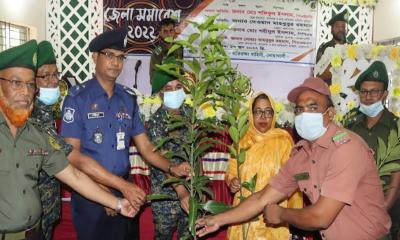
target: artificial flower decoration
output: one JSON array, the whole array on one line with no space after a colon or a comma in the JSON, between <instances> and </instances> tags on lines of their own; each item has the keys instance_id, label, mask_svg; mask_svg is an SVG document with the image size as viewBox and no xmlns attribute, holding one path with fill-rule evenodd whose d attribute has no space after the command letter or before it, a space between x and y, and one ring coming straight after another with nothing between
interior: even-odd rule
<instances>
[{"instance_id":1,"label":"artificial flower decoration","mask_svg":"<svg viewBox=\"0 0 400 240\"><path fill-rule=\"evenodd\" d=\"M331 60L331 66L333 67L337 67L341 66L342 62L342 59L340 55L337 54L333 56Z\"/></svg>"}]
</instances>

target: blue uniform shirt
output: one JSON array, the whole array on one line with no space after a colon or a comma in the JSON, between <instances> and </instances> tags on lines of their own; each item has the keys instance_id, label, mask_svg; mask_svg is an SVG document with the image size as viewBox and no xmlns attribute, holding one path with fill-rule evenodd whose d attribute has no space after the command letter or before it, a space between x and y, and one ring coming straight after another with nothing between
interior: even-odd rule
<instances>
[{"instance_id":1,"label":"blue uniform shirt","mask_svg":"<svg viewBox=\"0 0 400 240\"><path fill-rule=\"evenodd\" d=\"M121 176L128 174L130 168L129 157L129 147L131 138L146 131L139 117L138 106L134 97L120 84L115 85L114 93L110 99L95 77L82 85L71 88L63 104L61 134L64 137L81 139L81 152L91 157L112 173ZM119 133L120 140L120 144L118 144L117 133ZM124 146L121 150L121 140Z\"/></svg>"}]
</instances>

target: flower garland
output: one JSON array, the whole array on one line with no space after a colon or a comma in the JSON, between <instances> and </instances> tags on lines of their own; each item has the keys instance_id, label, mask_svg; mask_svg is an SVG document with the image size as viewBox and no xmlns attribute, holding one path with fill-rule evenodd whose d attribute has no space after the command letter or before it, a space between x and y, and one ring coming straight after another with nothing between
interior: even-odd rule
<instances>
[{"instance_id":1,"label":"flower garland","mask_svg":"<svg viewBox=\"0 0 400 240\"><path fill-rule=\"evenodd\" d=\"M400 46L388 46L369 44L364 44L360 45L354 44L352 45L337 45L333 48L327 48L324 54L316 65L314 71L314 75L322 74L327 67L331 66L330 71L332 74L332 84L330 88L332 99L335 105L337 113L334 120L341 122L346 113L359 105L359 99L353 87L356 80L361 73L368 68L371 63L377 60L384 62L386 66L390 80L389 86L388 107L396 115L400 115Z\"/></svg>"}]
</instances>

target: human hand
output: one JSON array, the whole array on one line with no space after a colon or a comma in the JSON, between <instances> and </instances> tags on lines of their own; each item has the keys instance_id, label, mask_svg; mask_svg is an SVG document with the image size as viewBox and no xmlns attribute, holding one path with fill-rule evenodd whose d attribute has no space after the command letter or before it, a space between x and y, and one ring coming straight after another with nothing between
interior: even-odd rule
<instances>
[{"instance_id":1,"label":"human hand","mask_svg":"<svg viewBox=\"0 0 400 240\"><path fill-rule=\"evenodd\" d=\"M268 225L272 224L273 225L278 225L282 223L281 214L282 216L283 208L276 204L267 204L269 205L265 206L263 214L264 219L264 223Z\"/></svg>"},{"instance_id":2,"label":"human hand","mask_svg":"<svg viewBox=\"0 0 400 240\"><path fill-rule=\"evenodd\" d=\"M106 207L104 207L106 212L106 215L109 216L113 217L118 215L118 213L113 209Z\"/></svg>"},{"instance_id":3,"label":"human hand","mask_svg":"<svg viewBox=\"0 0 400 240\"><path fill-rule=\"evenodd\" d=\"M120 214L127 217L133 218L139 211L140 210L134 207L133 207L127 199L119 199L121 209ZM115 208L118 209L118 206Z\"/></svg>"},{"instance_id":4,"label":"human hand","mask_svg":"<svg viewBox=\"0 0 400 240\"><path fill-rule=\"evenodd\" d=\"M130 203L135 209L139 210L141 206L145 203L145 197L146 195L144 191L139 187L135 184L130 182L126 182L126 184L121 187L120 190L123 195Z\"/></svg>"},{"instance_id":5,"label":"human hand","mask_svg":"<svg viewBox=\"0 0 400 240\"><path fill-rule=\"evenodd\" d=\"M235 193L239 191L241 186L240 185L239 179L236 177L235 177L230 181L229 186L229 188L232 193Z\"/></svg>"},{"instance_id":6,"label":"human hand","mask_svg":"<svg viewBox=\"0 0 400 240\"><path fill-rule=\"evenodd\" d=\"M216 220L215 216L213 216L209 215L211 216L206 216L197 220L196 223L196 229L200 229L196 231L196 235L200 237L216 231L220 228L220 225Z\"/></svg>"},{"instance_id":7,"label":"human hand","mask_svg":"<svg viewBox=\"0 0 400 240\"><path fill-rule=\"evenodd\" d=\"M169 169L169 173L176 177L187 176L191 175L190 174L191 167L190 167L189 163L185 162L182 163L174 165L171 165Z\"/></svg>"}]
</instances>

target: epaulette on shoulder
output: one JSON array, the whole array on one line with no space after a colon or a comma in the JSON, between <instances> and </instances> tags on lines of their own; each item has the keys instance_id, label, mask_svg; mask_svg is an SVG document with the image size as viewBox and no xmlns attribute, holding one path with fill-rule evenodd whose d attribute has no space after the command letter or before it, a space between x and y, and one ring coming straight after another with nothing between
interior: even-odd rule
<instances>
[{"instance_id":1,"label":"epaulette on shoulder","mask_svg":"<svg viewBox=\"0 0 400 240\"><path fill-rule=\"evenodd\" d=\"M70 88L68 92L68 96L69 96L73 97L79 95L85 88L86 90L86 86L84 82L83 84L75 85L74 87Z\"/></svg>"},{"instance_id":2,"label":"epaulette on shoulder","mask_svg":"<svg viewBox=\"0 0 400 240\"><path fill-rule=\"evenodd\" d=\"M134 89L130 88L126 86L124 86L123 89L124 91L128 93L128 94L133 96L136 97L137 97L137 94Z\"/></svg>"},{"instance_id":3,"label":"epaulette on shoulder","mask_svg":"<svg viewBox=\"0 0 400 240\"><path fill-rule=\"evenodd\" d=\"M350 141L351 139L351 137L347 131L342 130L338 130L332 138L332 141L338 146L342 145Z\"/></svg>"}]
</instances>

